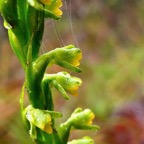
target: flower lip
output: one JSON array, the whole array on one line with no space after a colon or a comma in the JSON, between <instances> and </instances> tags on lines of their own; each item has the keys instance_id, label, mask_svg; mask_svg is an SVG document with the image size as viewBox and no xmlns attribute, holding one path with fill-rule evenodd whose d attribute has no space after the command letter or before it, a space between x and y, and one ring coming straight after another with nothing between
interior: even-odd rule
<instances>
[{"instance_id":1,"label":"flower lip","mask_svg":"<svg viewBox=\"0 0 144 144\"><path fill-rule=\"evenodd\" d=\"M82 53L81 52L79 53L75 56L75 60L74 58L73 61L70 62L75 66L79 66L80 64L79 60L83 59L82 58Z\"/></svg>"},{"instance_id":2,"label":"flower lip","mask_svg":"<svg viewBox=\"0 0 144 144\"><path fill-rule=\"evenodd\" d=\"M93 120L95 117L94 113L92 111L89 115L89 120L87 122L88 125L91 125Z\"/></svg>"}]
</instances>

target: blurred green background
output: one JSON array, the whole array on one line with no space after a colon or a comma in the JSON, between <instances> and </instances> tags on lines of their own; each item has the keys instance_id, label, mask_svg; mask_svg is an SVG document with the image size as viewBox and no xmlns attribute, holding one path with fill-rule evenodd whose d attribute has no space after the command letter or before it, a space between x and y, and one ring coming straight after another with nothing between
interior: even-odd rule
<instances>
[{"instance_id":1,"label":"blurred green background","mask_svg":"<svg viewBox=\"0 0 144 144\"><path fill-rule=\"evenodd\" d=\"M82 137L82 136L87 134L94 138L96 144L144 144L144 65L144 1L142 0L64 0L63 11L64 13L61 21L46 20L44 36L41 53L47 52L52 49L70 44L74 44L79 47L80 47L83 53L83 58L81 62L81 67L84 71L80 74L72 73L71 74L82 78L83 84L80 88L78 97L71 97L71 100L65 101L59 93L54 90L53 92L54 96L55 109L61 111L64 116L62 121L68 117L75 108L79 107L92 109L96 116L94 123L100 125L101 130L97 132L88 132L75 131L71 134L70 139ZM12 51L8 41L7 32L2 26L3 22L1 17L0 20L0 144L33 144L21 123L19 105L19 97L24 78L24 73L16 57ZM53 73L63 69L54 65L48 72ZM25 97L26 105L27 103L27 97Z\"/></svg>"}]
</instances>

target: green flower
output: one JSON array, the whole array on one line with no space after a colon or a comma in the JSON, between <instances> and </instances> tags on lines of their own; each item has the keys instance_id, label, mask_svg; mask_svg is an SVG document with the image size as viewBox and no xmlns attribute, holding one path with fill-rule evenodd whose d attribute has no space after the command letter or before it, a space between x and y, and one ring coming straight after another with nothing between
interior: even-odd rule
<instances>
[{"instance_id":1,"label":"green flower","mask_svg":"<svg viewBox=\"0 0 144 144\"><path fill-rule=\"evenodd\" d=\"M82 57L82 53L80 49L79 48L75 48L73 45L69 45L61 48L57 48L47 53L40 56L34 61L32 65L33 65L33 77L37 78L36 81L39 82L37 81L41 82L42 79L47 67L49 67L54 64L56 64L62 67L73 71L74 72L81 72L82 70L78 67L76 67L80 64L79 61ZM76 94L75 91L77 88L78 87L74 87L72 90L72 87L70 91L68 90L71 94L75 95Z\"/></svg>"},{"instance_id":2,"label":"green flower","mask_svg":"<svg viewBox=\"0 0 144 144\"><path fill-rule=\"evenodd\" d=\"M36 139L37 138L36 129L35 127L37 127L43 131L45 131L47 133L51 134L53 132L52 123L52 118L56 118L61 117L61 114L57 112L45 110L42 110L34 108L30 105L27 107L26 107L23 113L25 118L29 121L30 125L30 129L29 132L31 137L34 139Z\"/></svg>"},{"instance_id":3,"label":"green flower","mask_svg":"<svg viewBox=\"0 0 144 144\"><path fill-rule=\"evenodd\" d=\"M50 85L50 86L54 87L67 99L69 98L66 93L67 92L75 96L79 95L78 94L77 92L79 87L80 86L82 82L80 78L74 77L72 77L69 73L65 72L60 72L56 74L45 74L44 77L43 81L48 81Z\"/></svg>"},{"instance_id":4,"label":"green flower","mask_svg":"<svg viewBox=\"0 0 144 144\"><path fill-rule=\"evenodd\" d=\"M62 14L62 10L61 12L60 8L62 5L62 1L60 0L27 0L29 4L30 5L36 9L42 11L44 11L45 15L45 17L56 19L60 19Z\"/></svg>"},{"instance_id":5,"label":"green flower","mask_svg":"<svg viewBox=\"0 0 144 144\"><path fill-rule=\"evenodd\" d=\"M80 49L78 48L74 48L76 47L72 45L68 45L70 46L67 46L63 48L59 49L59 51L56 56L57 60L55 60L57 64L57 61L65 61L73 65L74 66L79 66L80 63L78 62L80 61L82 57L82 53Z\"/></svg>"},{"instance_id":6,"label":"green flower","mask_svg":"<svg viewBox=\"0 0 144 144\"><path fill-rule=\"evenodd\" d=\"M75 127L79 127L79 123L81 125L86 125L90 126L91 125L93 120L95 116L93 112L89 109L85 109L84 112L81 108L77 108L71 116L71 117L73 120L73 126Z\"/></svg>"},{"instance_id":7,"label":"green flower","mask_svg":"<svg viewBox=\"0 0 144 144\"><path fill-rule=\"evenodd\" d=\"M43 4L44 4L46 9L50 11L55 15L57 16L61 16L62 15L62 11L59 9L62 5L62 1L60 0L38 0Z\"/></svg>"},{"instance_id":8,"label":"green flower","mask_svg":"<svg viewBox=\"0 0 144 144\"><path fill-rule=\"evenodd\" d=\"M65 127L70 126L76 129L92 130L96 130L100 128L99 127L95 125L91 125L93 120L95 116L93 112L89 109L82 110L81 108L77 108L72 114L71 116L66 122L61 125L61 127Z\"/></svg>"},{"instance_id":9,"label":"green flower","mask_svg":"<svg viewBox=\"0 0 144 144\"><path fill-rule=\"evenodd\" d=\"M71 70L77 72L81 72L81 69L76 66L79 66L80 62L78 61L80 61L82 57L82 53L80 49L75 47L76 46L70 45L68 46L66 46L61 48L57 48L52 52L54 52L53 61L52 59L50 63L49 63L50 65L55 64L59 65L60 66Z\"/></svg>"}]
</instances>

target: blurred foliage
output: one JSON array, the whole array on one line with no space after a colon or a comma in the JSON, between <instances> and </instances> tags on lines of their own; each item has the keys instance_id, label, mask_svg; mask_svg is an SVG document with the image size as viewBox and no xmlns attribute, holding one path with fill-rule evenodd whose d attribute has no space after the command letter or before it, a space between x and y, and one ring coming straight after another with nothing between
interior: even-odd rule
<instances>
[{"instance_id":1,"label":"blurred foliage","mask_svg":"<svg viewBox=\"0 0 144 144\"><path fill-rule=\"evenodd\" d=\"M109 115L110 115L114 108L118 108L119 107L124 103L142 98L143 97L144 89L144 71L143 67L144 59L143 60L144 53L144 49L143 47L140 51L140 48L131 48L131 50L125 50L121 49L115 53L115 57L111 60L104 62L101 63L91 67L92 73L94 73L90 82L89 83L89 87L87 92L89 93L89 97L87 97L87 99L92 106L91 106L94 110L99 118L105 118ZM93 99L95 96L95 100Z\"/></svg>"},{"instance_id":2,"label":"blurred foliage","mask_svg":"<svg viewBox=\"0 0 144 144\"><path fill-rule=\"evenodd\" d=\"M101 125L101 130L95 134L91 134L95 139L96 142L100 144L140 144L144 142L144 137L142 136L144 127L144 115L140 112L144 111L143 103L144 87L144 70L143 66L144 62L144 6L143 8L144 2L143 0L96 0L72 0L64 0L67 5L63 5L64 15L60 22L47 21L42 50L42 53L54 48L73 43L78 43L78 46L82 49L83 53L82 67L83 73L79 75L83 80L83 84L78 97L72 97L72 101L64 102L55 91L55 95L56 109L60 109L64 116L64 120L74 108L80 106L84 108L87 107L91 108L95 113L97 122ZM9 45L6 32L0 24L0 64L1 68L0 75L1 82L0 83L0 109L1 113L0 120L0 143L11 144L9 143L20 144L18 143L27 144L28 137L21 125L19 113L19 96L20 90L23 80L23 72ZM79 133L77 131L70 137L78 137ZM53 67L52 71L57 71L58 67ZM0 23L2 23L1 18Z\"/></svg>"}]
</instances>

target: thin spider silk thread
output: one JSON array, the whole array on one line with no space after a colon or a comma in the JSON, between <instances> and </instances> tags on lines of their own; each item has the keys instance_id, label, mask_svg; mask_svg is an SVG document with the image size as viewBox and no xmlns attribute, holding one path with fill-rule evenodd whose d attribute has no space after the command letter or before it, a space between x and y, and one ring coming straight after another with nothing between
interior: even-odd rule
<instances>
[{"instance_id":1,"label":"thin spider silk thread","mask_svg":"<svg viewBox=\"0 0 144 144\"><path fill-rule=\"evenodd\" d=\"M68 17L69 22L72 35L74 42L77 48L78 46L79 48L78 44L78 40L77 42L76 36L74 30L72 19L72 4L71 0L69 0L69 9L68 6L67 2L68 1L64 0L64 2L66 9Z\"/></svg>"},{"instance_id":2,"label":"thin spider silk thread","mask_svg":"<svg viewBox=\"0 0 144 144\"><path fill-rule=\"evenodd\" d=\"M69 0L69 5L67 1L68 0L63 0L65 11L66 9L67 18L68 16L68 21L70 28L70 29L72 36L73 42L70 43L74 43L76 46L77 48L78 46L78 42L76 38L76 36L74 30L72 19L72 2L73 1ZM45 30L46 35L47 33L49 34L49 32L48 32L50 28L52 28L56 37L56 38L59 43L60 47L66 46L65 45L66 41L65 43L64 41L59 30L58 24L56 23L59 23L52 20L49 20L45 22L46 27ZM49 36L44 38L44 42L42 43L41 52L44 53L49 51L49 49L54 49L55 47L53 46L51 41L50 41L48 37L51 35L48 35Z\"/></svg>"},{"instance_id":3,"label":"thin spider silk thread","mask_svg":"<svg viewBox=\"0 0 144 144\"><path fill-rule=\"evenodd\" d=\"M48 32L50 28L51 30L53 26L52 21L53 20L46 20L45 23L44 37L42 43L40 51L40 53L44 54L45 53L49 51L49 49L53 49L54 47L49 39L49 37L50 36L46 35L50 33Z\"/></svg>"},{"instance_id":4,"label":"thin spider silk thread","mask_svg":"<svg viewBox=\"0 0 144 144\"><path fill-rule=\"evenodd\" d=\"M59 41L61 47L65 46L64 42L59 31L58 30L57 26L53 21L53 28L58 41Z\"/></svg>"}]
</instances>

